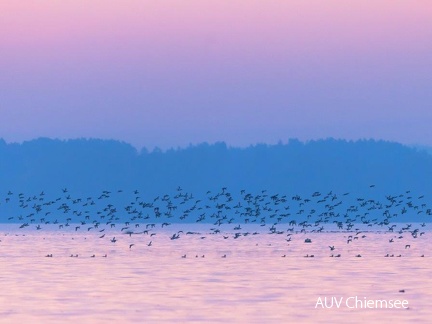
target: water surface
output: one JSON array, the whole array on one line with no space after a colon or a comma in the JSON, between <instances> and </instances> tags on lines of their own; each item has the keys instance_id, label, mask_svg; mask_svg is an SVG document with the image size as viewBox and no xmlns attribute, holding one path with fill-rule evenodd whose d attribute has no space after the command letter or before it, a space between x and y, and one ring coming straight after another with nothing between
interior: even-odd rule
<instances>
[{"instance_id":1,"label":"water surface","mask_svg":"<svg viewBox=\"0 0 432 324\"><path fill-rule=\"evenodd\" d=\"M7 229L0 238L0 276L2 291L0 295L0 323L77 323L103 323L110 321L125 323L186 322L286 323L291 322L321 323L338 322L430 322L431 315L432 285L431 241L428 233L417 239L407 237L401 242L388 243L393 233L366 233L367 237L350 245L346 243L347 233L295 233L292 242L287 242L278 235L258 234L236 239L224 239L222 235L185 235L176 240L169 240L170 231L158 232L156 236L142 235L123 235L107 232L106 239L100 239L99 234L50 231L15 231ZM409 309L350 309L346 307L325 309L315 307L319 297L347 298L353 296L370 299L405 300L409 302ZM304 244L304 237L311 238L312 243ZM112 236L117 236L117 243L109 241ZM341 254L340 258L328 257L332 254ZM335 246L335 251L330 251L329 245ZM384 257L387 253L395 257ZM407 243L412 247L405 249ZM304 257L313 254L313 258Z\"/></svg>"}]
</instances>

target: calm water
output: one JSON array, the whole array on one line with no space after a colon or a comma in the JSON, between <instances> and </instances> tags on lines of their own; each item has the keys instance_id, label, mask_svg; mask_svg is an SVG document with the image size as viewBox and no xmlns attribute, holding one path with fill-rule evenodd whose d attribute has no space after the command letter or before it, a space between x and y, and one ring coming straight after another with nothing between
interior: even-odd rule
<instances>
[{"instance_id":1,"label":"calm water","mask_svg":"<svg viewBox=\"0 0 432 324\"><path fill-rule=\"evenodd\" d=\"M179 239L170 241L169 236L173 231L159 232L154 236L144 235L122 235L117 232L107 232L104 239L98 238L100 234L46 231L19 231L3 228L0 245L0 278L2 291L0 295L0 323L103 323L110 321L122 323L185 322L285 323L292 322L320 323L339 322L432 322L432 279L432 246L430 231L416 239L406 237L389 244L389 239L398 235L391 233L366 233L366 238L346 244L348 233L296 234L289 244L279 235L258 234L236 239L224 239L222 235L184 235ZM370 299L405 300L409 301L409 309L351 309L344 307L327 309L315 308L319 297L349 298L353 296ZM331 253L342 254L340 258L330 258ZM312 243L305 245L304 238L311 238ZM114 235L118 240L115 244L110 241ZM305 254L313 254L315 258L305 258ZM411 249L405 249L405 244L411 244ZM383 257L388 253L396 257ZM329 245L336 247L330 252Z\"/></svg>"}]
</instances>

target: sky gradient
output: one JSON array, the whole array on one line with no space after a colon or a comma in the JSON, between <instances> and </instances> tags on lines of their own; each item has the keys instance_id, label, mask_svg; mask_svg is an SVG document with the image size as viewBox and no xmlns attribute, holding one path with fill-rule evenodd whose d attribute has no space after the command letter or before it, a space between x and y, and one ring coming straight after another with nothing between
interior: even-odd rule
<instances>
[{"instance_id":1,"label":"sky gradient","mask_svg":"<svg viewBox=\"0 0 432 324\"><path fill-rule=\"evenodd\" d=\"M305 140L329 137L350 139L369 138L390 140L408 144L432 145L432 5L430 1L349 1L223 0L109 1L105 0L19 1L0 1L0 136L9 141L21 141L39 137L67 138L92 137L124 140L138 147L167 147L185 146L191 143L226 141L229 145L243 146L259 142L272 143L290 138Z\"/></svg>"}]
</instances>

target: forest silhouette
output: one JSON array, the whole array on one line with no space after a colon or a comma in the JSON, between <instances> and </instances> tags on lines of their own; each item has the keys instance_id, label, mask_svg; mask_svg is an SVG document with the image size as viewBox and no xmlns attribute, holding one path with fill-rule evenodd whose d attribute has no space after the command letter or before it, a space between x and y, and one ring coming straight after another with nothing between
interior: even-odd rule
<instances>
[{"instance_id":1,"label":"forest silhouette","mask_svg":"<svg viewBox=\"0 0 432 324\"><path fill-rule=\"evenodd\" d=\"M99 190L138 189L153 195L166 193L180 186L192 192L199 192L227 187L234 191L243 189L254 191L266 189L287 194L306 194L317 190L342 192L353 191L359 194L367 190L370 184L375 184L377 193L388 194L411 190L427 195L432 194L432 156L424 151L391 142L368 140L350 141L330 139L304 142L294 139L274 145L259 144L244 148L229 147L223 142L212 144L203 143L198 145L164 151L159 149L138 151L127 143L111 140L89 139L62 140L41 138L19 144L0 141L0 189L30 192L57 191L66 186L76 193L92 193Z\"/></svg>"}]
</instances>

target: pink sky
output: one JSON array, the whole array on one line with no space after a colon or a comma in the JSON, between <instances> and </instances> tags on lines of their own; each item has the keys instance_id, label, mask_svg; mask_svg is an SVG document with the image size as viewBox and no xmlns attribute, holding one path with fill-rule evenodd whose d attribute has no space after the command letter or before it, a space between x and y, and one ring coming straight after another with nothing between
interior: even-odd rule
<instances>
[{"instance_id":1,"label":"pink sky","mask_svg":"<svg viewBox=\"0 0 432 324\"><path fill-rule=\"evenodd\" d=\"M224 140L233 145L246 145L258 142L274 142L292 137L307 139L331 136L352 139L368 137L432 145L432 97L430 89L432 82L432 5L430 1L244 1L62 1L1 1L0 6L0 129L0 136L9 141L18 141L43 136L64 138L87 137L115 138L128 141L137 146L156 146L167 147L209 141Z\"/></svg>"}]
</instances>

